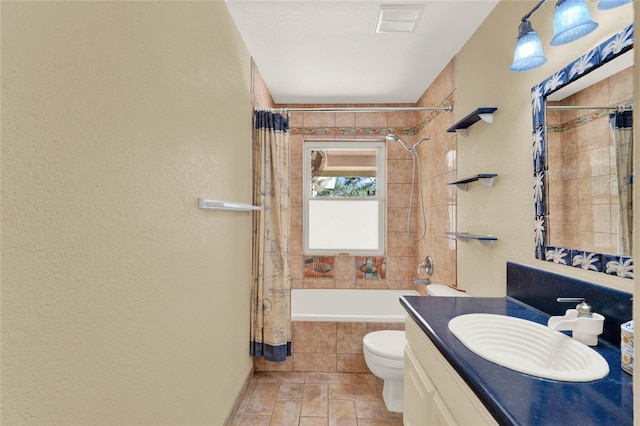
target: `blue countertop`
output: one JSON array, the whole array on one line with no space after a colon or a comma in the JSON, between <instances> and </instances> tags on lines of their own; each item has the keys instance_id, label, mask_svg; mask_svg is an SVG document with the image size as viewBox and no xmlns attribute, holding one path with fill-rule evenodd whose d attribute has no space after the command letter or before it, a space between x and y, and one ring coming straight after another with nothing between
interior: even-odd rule
<instances>
[{"instance_id":1,"label":"blue countertop","mask_svg":"<svg viewBox=\"0 0 640 426\"><path fill-rule=\"evenodd\" d=\"M632 376L620 369L620 351L618 347L602 341L595 348L609 363L610 372L604 379L583 383L573 383L538 378L499 366L478 356L465 347L448 329L448 321L456 316L469 313L492 313L522 318L546 325L549 316L510 297L498 298L474 298L403 296L399 301L453 367L475 393L501 425L632 425L633 413Z\"/></svg>"}]
</instances>

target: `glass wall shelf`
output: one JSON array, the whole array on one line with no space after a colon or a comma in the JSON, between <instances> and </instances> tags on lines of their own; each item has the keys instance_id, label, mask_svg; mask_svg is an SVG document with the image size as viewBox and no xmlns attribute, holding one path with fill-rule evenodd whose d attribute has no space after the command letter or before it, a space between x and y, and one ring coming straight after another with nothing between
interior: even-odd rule
<instances>
[{"instance_id":1,"label":"glass wall shelf","mask_svg":"<svg viewBox=\"0 0 640 426\"><path fill-rule=\"evenodd\" d=\"M493 242L498 240L497 238L491 235L478 235L466 233L454 232L447 232L447 235L452 236L463 242L467 242L469 240L478 240L482 244L488 247L491 247Z\"/></svg>"}]
</instances>

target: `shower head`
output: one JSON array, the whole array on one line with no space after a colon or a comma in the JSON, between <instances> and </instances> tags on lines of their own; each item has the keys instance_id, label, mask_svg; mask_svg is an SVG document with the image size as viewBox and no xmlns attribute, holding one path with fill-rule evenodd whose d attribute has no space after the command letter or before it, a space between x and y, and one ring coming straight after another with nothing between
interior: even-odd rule
<instances>
[{"instance_id":1,"label":"shower head","mask_svg":"<svg viewBox=\"0 0 640 426\"><path fill-rule=\"evenodd\" d=\"M396 135L392 133L390 133L385 136L385 137L387 141L394 142L396 141L401 143L404 148L409 152L413 151L412 150L412 148L410 147L402 140Z\"/></svg>"}]
</instances>

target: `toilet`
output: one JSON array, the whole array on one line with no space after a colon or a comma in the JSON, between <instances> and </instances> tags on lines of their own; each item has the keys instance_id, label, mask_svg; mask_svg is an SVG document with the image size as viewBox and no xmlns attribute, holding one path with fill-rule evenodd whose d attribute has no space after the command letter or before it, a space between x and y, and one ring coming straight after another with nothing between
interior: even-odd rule
<instances>
[{"instance_id":1,"label":"toilet","mask_svg":"<svg viewBox=\"0 0 640 426\"><path fill-rule=\"evenodd\" d=\"M366 365L372 373L384 381L382 394L384 402L388 410L392 412L402 413L404 396L404 349L406 342L404 331L394 330L381 330L366 334L363 339L363 349ZM427 288L428 295L438 297L470 297L467 293L456 290L446 285L438 284L429 284Z\"/></svg>"}]
</instances>

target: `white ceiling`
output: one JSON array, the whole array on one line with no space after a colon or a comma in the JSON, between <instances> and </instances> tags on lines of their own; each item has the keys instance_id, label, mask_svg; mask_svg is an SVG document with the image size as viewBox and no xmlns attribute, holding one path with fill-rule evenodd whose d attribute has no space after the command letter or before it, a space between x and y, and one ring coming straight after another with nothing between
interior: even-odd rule
<instances>
[{"instance_id":1,"label":"white ceiling","mask_svg":"<svg viewBox=\"0 0 640 426\"><path fill-rule=\"evenodd\" d=\"M431 0L423 1L381 0L224 0L246 44L276 103L285 104L318 103L322 104L361 103L415 103L446 65L459 51L495 6L499 0ZM424 8L413 33L375 33L380 5L418 5ZM514 44L517 34L513 32Z\"/></svg>"}]
</instances>

